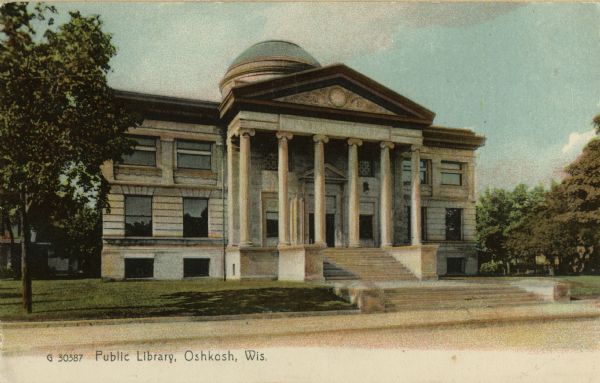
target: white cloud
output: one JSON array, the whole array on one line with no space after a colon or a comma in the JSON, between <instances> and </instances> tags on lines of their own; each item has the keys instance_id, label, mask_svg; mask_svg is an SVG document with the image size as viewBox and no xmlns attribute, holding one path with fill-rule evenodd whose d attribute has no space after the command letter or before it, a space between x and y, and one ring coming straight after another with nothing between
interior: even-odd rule
<instances>
[{"instance_id":1,"label":"white cloud","mask_svg":"<svg viewBox=\"0 0 600 383\"><path fill-rule=\"evenodd\" d=\"M576 132L569 133L568 142L562 147L561 152L564 154L576 154L580 152L583 148L596 134L595 129L590 130L582 133Z\"/></svg>"}]
</instances>

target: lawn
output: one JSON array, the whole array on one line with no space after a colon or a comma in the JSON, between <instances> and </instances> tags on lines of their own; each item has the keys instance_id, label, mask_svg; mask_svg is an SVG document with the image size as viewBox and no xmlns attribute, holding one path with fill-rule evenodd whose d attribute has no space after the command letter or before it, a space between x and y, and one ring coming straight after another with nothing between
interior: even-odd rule
<instances>
[{"instance_id":1,"label":"lawn","mask_svg":"<svg viewBox=\"0 0 600 383\"><path fill-rule=\"evenodd\" d=\"M585 275L583 276L566 276L554 277L555 279L569 282L571 286L571 296L581 299L590 298L600 298L600 276Z\"/></svg>"},{"instance_id":2,"label":"lawn","mask_svg":"<svg viewBox=\"0 0 600 383\"><path fill-rule=\"evenodd\" d=\"M21 290L20 281L6 280L0 281L0 320L60 320L143 317L156 316L203 316L279 312L315 311L353 309L353 306L335 295L329 287L310 284L272 281L238 281L200 280L164 281L129 281L107 282L96 279L82 279L78 280L33 280L33 314L23 314L21 307Z\"/></svg>"}]
</instances>

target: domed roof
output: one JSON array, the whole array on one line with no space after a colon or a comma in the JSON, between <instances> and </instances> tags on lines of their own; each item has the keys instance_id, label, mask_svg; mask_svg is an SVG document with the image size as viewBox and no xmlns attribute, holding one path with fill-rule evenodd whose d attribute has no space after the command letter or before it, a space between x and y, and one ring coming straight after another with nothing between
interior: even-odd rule
<instances>
[{"instance_id":1,"label":"domed roof","mask_svg":"<svg viewBox=\"0 0 600 383\"><path fill-rule=\"evenodd\" d=\"M267 40L253 45L240 54L232 63L229 67L229 69L247 63L271 60L279 60L294 61L306 64L313 67L320 67L320 63L311 55L302 48L296 44L291 42L280 40Z\"/></svg>"},{"instance_id":2,"label":"domed roof","mask_svg":"<svg viewBox=\"0 0 600 383\"><path fill-rule=\"evenodd\" d=\"M221 92L223 97L234 87L240 85L269 79L320 67L320 63L311 55L295 43L279 40L269 40L255 44L247 49L236 58L229 67L220 83Z\"/></svg>"}]
</instances>

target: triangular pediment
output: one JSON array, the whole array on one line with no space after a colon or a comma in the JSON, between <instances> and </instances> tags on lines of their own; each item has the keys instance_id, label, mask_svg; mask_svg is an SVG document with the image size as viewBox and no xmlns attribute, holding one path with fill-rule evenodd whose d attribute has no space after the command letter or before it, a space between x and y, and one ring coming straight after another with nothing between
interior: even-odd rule
<instances>
[{"instance_id":1,"label":"triangular pediment","mask_svg":"<svg viewBox=\"0 0 600 383\"><path fill-rule=\"evenodd\" d=\"M349 120L374 118L381 121L400 122L409 122L426 125L433 123L434 113L418 104L356 71L342 64L337 64L234 87L222 106L222 113L237 103L242 108L246 107L255 110L282 110L286 113L298 114L302 113Z\"/></svg>"},{"instance_id":2,"label":"triangular pediment","mask_svg":"<svg viewBox=\"0 0 600 383\"><path fill-rule=\"evenodd\" d=\"M361 112L394 115L397 114L365 98L350 90L338 85L333 85L309 91L302 92L281 97L274 99L278 101L306 105L334 108L344 110L360 111Z\"/></svg>"},{"instance_id":3,"label":"triangular pediment","mask_svg":"<svg viewBox=\"0 0 600 383\"><path fill-rule=\"evenodd\" d=\"M325 180L346 181L346 175L344 172L330 164L325 163L324 166ZM307 179L314 179L314 169L310 169L302 174L300 178Z\"/></svg>"}]
</instances>

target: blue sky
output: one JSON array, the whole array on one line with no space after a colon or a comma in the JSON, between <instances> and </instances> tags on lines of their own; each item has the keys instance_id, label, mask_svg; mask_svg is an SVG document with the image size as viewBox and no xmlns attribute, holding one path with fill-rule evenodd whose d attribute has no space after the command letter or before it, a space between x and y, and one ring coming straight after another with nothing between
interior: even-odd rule
<instances>
[{"instance_id":1,"label":"blue sky","mask_svg":"<svg viewBox=\"0 0 600 383\"><path fill-rule=\"evenodd\" d=\"M100 14L118 49L108 81L115 88L159 94L214 100L219 100L218 83L230 62L248 46L266 39L285 39L298 43L325 65L342 62L436 112L435 125L469 128L487 137L487 145L478 151L477 184L480 191L488 187L512 187L520 182L533 185L560 178L565 165L573 160L593 135L592 117L600 112L600 4L537 3L533 4L483 3L442 4L392 3L122 3L87 4L69 3L58 5L59 10L79 9L84 14Z\"/></svg>"}]
</instances>

